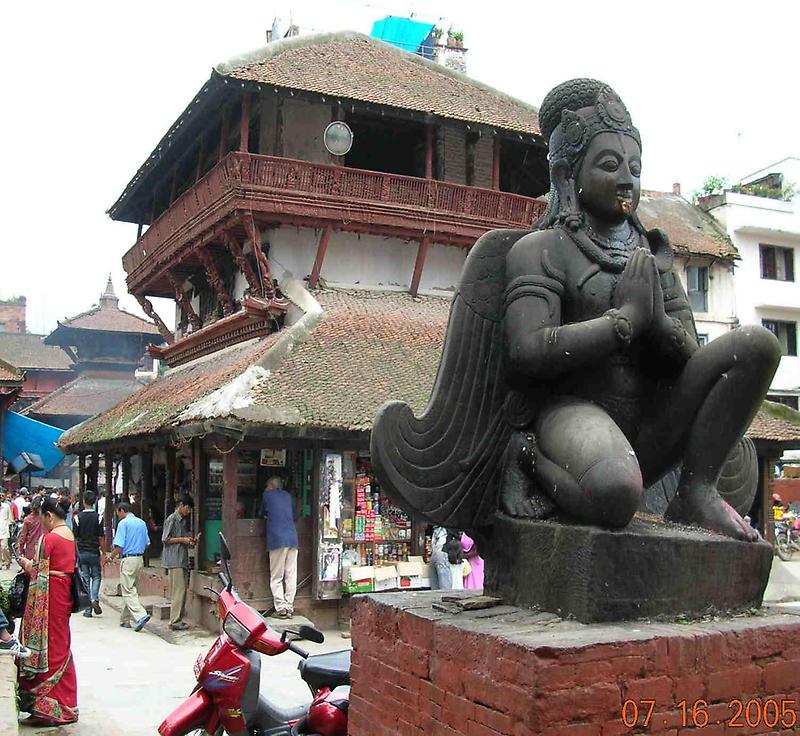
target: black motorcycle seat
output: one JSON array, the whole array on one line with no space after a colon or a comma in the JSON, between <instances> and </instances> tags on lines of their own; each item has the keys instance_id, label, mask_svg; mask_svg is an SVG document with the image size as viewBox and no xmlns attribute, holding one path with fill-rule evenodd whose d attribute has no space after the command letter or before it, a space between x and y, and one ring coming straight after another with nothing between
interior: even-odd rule
<instances>
[{"instance_id":1,"label":"black motorcycle seat","mask_svg":"<svg viewBox=\"0 0 800 736\"><path fill-rule=\"evenodd\" d=\"M342 685L350 685L350 672L351 650L345 650L326 654L312 655L299 663L299 669L303 680L316 690L325 687L333 688Z\"/></svg>"},{"instance_id":2,"label":"black motorcycle seat","mask_svg":"<svg viewBox=\"0 0 800 736\"><path fill-rule=\"evenodd\" d=\"M308 711L309 703L300 704L282 708L276 704L267 699L262 691L259 695L258 711L255 723L264 727L282 724L302 718Z\"/></svg>"}]
</instances>

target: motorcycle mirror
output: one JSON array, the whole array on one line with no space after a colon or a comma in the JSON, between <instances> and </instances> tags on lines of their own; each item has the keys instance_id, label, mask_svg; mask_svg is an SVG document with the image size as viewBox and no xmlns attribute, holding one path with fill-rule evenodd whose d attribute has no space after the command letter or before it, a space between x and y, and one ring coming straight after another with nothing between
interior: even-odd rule
<instances>
[{"instance_id":1,"label":"motorcycle mirror","mask_svg":"<svg viewBox=\"0 0 800 736\"><path fill-rule=\"evenodd\" d=\"M311 642L320 644L324 642L325 638L323 633L311 626L305 625L298 626L298 634L304 639Z\"/></svg>"},{"instance_id":2,"label":"motorcycle mirror","mask_svg":"<svg viewBox=\"0 0 800 736\"><path fill-rule=\"evenodd\" d=\"M219 532L219 536L221 552L221 556L223 560L230 561L231 557L230 551L224 536L222 532Z\"/></svg>"}]
</instances>

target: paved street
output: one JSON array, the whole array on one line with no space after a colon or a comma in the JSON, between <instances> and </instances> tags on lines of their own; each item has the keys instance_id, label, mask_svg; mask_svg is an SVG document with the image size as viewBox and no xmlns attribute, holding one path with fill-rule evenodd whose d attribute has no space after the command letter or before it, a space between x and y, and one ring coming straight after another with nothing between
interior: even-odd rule
<instances>
[{"instance_id":1,"label":"paved street","mask_svg":"<svg viewBox=\"0 0 800 736\"><path fill-rule=\"evenodd\" d=\"M105 605L104 615L90 619L77 614L72 617L73 650L78 674L80 723L56 730L19 727L22 735L56 734L63 736L153 736L164 716L185 698L194 686L193 665L198 655L207 651L215 637L206 633L199 633L193 636L182 635L180 644L170 644L146 628L140 633L120 628L118 612ZM262 659L262 681L269 681L273 692L285 705L306 701L310 694L296 671L298 657L290 652L276 657ZM302 644L309 651L332 651L349 647L349 642L341 638L338 632L326 632L326 643L322 645Z\"/></svg>"}]
</instances>

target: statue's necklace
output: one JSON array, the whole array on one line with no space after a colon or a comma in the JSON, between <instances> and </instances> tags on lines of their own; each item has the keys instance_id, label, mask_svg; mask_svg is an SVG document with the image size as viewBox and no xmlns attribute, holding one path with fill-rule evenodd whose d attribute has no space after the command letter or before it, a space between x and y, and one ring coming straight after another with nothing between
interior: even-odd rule
<instances>
[{"instance_id":1,"label":"statue's necklace","mask_svg":"<svg viewBox=\"0 0 800 736\"><path fill-rule=\"evenodd\" d=\"M619 241L603 238L593 231L589 224L585 222L582 227L574 233L570 228L563 228L578 247L589 259L596 263L604 270L612 272L621 273L624 269L631 252L639 244L640 234L632 227L630 235L625 241Z\"/></svg>"}]
</instances>

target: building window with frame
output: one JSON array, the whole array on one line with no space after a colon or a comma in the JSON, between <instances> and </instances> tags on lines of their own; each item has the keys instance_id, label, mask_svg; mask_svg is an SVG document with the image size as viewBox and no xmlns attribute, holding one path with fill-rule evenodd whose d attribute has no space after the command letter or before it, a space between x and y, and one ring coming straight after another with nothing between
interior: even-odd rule
<instances>
[{"instance_id":1,"label":"building window with frame","mask_svg":"<svg viewBox=\"0 0 800 736\"><path fill-rule=\"evenodd\" d=\"M789 322L763 319L761 324L771 331L778 339L781 345L782 355L787 356L797 356L797 327L795 322Z\"/></svg>"},{"instance_id":2,"label":"building window with frame","mask_svg":"<svg viewBox=\"0 0 800 736\"><path fill-rule=\"evenodd\" d=\"M761 244L759 245L761 269L761 279L785 281L793 282L795 280L794 275L794 249Z\"/></svg>"},{"instance_id":3,"label":"building window with frame","mask_svg":"<svg viewBox=\"0 0 800 736\"><path fill-rule=\"evenodd\" d=\"M708 268L699 266L690 266L686 268L687 286L687 295L693 312L708 312Z\"/></svg>"},{"instance_id":4,"label":"building window with frame","mask_svg":"<svg viewBox=\"0 0 800 736\"><path fill-rule=\"evenodd\" d=\"M698 334L697 337L698 341L698 345L701 346L707 345L709 341L709 337L708 334Z\"/></svg>"}]
</instances>

